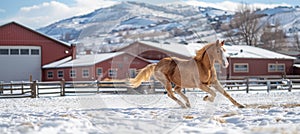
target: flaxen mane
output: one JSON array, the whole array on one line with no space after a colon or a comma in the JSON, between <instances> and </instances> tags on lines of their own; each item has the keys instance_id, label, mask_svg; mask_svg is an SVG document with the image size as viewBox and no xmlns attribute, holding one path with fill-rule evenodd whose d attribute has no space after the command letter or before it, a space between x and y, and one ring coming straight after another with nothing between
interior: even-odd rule
<instances>
[{"instance_id":1,"label":"flaxen mane","mask_svg":"<svg viewBox=\"0 0 300 134\"><path fill-rule=\"evenodd\" d=\"M209 43L211 44L206 45L199 50L196 51L196 56L193 58L196 60L202 60L205 54L206 54L206 50L212 46L213 45L215 44L213 43Z\"/></svg>"}]
</instances>

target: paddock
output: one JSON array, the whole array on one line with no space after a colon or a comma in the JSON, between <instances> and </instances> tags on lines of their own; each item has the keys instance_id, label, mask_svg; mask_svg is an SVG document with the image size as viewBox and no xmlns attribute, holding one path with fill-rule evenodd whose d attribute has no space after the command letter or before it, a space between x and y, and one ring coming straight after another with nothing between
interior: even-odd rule
<instances>
[{"instance_id":1,"label":"paddock","mask_svg":"<svg viewBox=\"0 0 300 134\"><path fill-rule=\"evenodd\" d=\"M300 111L299 90L293 90L289 92L281 90L277 90L271 92L261 91L245 93L245 91L235 91L229 92L235 99L243 104L246 104L246 108L240 109L231 104L228 100L219 94L217 95L214 103L203 101L202 99L206 94L202 92L187 92L186 95L190 98L192 107L188 109L183 109L175 102L170 99L164 94L146 94L137 95L127 94L97 94L57 97L24 98L12 99L0 99L0 105L1 109L0 114L0 133L45 133L49 132L54 133L92 133L96 134L111 133L176 133L180 134L191 133L220 133L224 134L241 133L298 133L300 130Z\"/></svg>"}]
</instances>

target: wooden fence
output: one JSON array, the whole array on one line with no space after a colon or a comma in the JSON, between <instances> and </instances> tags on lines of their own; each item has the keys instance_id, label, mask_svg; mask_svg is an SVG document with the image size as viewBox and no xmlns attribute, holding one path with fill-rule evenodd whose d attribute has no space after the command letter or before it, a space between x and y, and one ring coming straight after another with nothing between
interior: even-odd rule
<instances>
[{"instance_id":1,"label":"wooden fence","mask_svg":"<svg viewBox=\"0 0 300 134\"><path fill-rule=\"evenodd\" d=\"M219 81L225 86L223 87L233 91L236 90L245 90L247 94L250 91L261 91L265 90L268 92L270 92L272 90L286 90L290 92L293 88L295 89L299 88L300 90L300 87L293 87L293 83L298 85L300 82L300 80L294 79L295 80L285 79L279 79L261 80L255 80L247 78L248 79L240 80L223 80Z\"/></svg>"},{"instance_id":2,"label":"wooden fence","mask_svg":"<svg viewBox=\"0 0 300 134\"><path fill-rule=\"evenodd\" d=\"M127 92L127 84L124 82L118 82L96 81L68 81L60 80L62 81L40 82L36 81L28 82L16 82L4 83L0 81L0 98L21 98L28 97L35 98L43 96L56 96L75 95L80 94L101 93L116 93Z\"/></svg>"},{"instance_id":3,"label":"wooden fence","mask_svg":"<svg viewBox=\"0 0 300 134\"><path fill-rule=\"evenodd\" d=\"M132 93L133 90L135 94L136 89L129 88L126 82L118 82L96 81L67 81L61 80L63 81L43 82L34 81L32 82L14 82L6 83L0 82L0 98L17 98L28 97L35 98L43 96L59 96L72 95L96 93L106 93L104 92L113 93ZM285 79L261 80L244 79L246 80L222 80L220 81L226 90L233 91L244 91L247 93L250 91L265 91L269 92L272 90L285 90L290 91L296 89L300 89L300 79L292 79L294 80ZM153 89L152 91L156 92L160 91L165 92L163 86L158 82L145 82L141 85L145 87L140 90ZM193 89L184 89L184 91L194 91ZM199 91L201 90L194 90ZM143 92L138 93L144 93Z\"/></svg>"}]
</instances>

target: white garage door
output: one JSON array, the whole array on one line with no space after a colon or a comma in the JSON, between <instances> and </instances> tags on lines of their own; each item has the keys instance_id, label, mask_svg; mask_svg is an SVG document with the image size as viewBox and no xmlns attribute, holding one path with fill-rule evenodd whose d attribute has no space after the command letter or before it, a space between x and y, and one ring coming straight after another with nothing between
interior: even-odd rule
<instances>
[{"instance_id":1,"label":"white garage door","mask_svg":"<svg viewBox=\"0 0 300 134\"><path fill-rule=\"evenodd\" d=\"M33 80L41 80L41 49L40 47L32 46L0 46L0 81L8 82L13 81L29 81L30 74L31 76L32 74Z\"/></svg>"}]
</instances>

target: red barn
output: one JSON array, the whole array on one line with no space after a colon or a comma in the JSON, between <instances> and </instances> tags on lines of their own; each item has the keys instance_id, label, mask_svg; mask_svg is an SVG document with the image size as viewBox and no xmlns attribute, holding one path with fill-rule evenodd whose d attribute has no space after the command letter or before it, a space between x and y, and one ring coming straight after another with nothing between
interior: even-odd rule
<instances>
[{"instance_id":1,"label":"red barn","mask_svg":"<svg viewBox=\"0 0 300 134\"><path fill-rule=\"evenodd\" d=\"M43 81L54 81L61 80L63 77L67 81L85 81L109 79L124 79L135 76L137 70L144 67L151 63L146 60L140 57L138 57L129 53L121 52L114 53L106 53L91 55L82 55L77 58L72 60L71 57L55 62L43 66Z\"/></svg>"},{"instance_id":2,"label":"red barn","mask_svg":"<svg viewBox=\"0 0 300 134\"><path fill-rule=\"evenodd\" d=\"M243 45L225 45L225 49L227 50L228 58L230 64L226 71L227 77L227 78L232 79L241 79L245 77L263 77L267 78L278 77L276 78L281 77L285 75L293 75L294 73L293 66L296 59L296 58L271 51L264 49L256 47L249 46Z\"/></svg>"},{"instance_id":3,"label":"red barn","mask_svg":"<svg viewBox=\"0 0 300 134\"><path fill-rule=\"evenodd\" d=\"M31 74L34 80L42 80L42 66L62 59L71 56L75 56L75 49L71 45L52 38L38 32L15 22L13 22L0 26L0 74L0 81L21 81L23 80L28 81Z\"/></svg>"}]
</instances>

